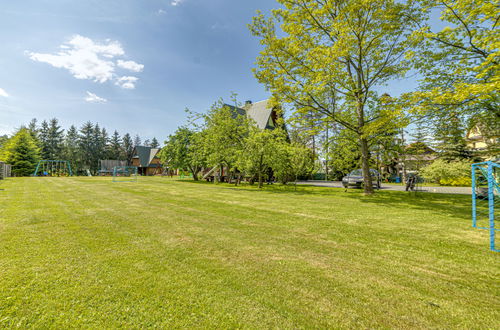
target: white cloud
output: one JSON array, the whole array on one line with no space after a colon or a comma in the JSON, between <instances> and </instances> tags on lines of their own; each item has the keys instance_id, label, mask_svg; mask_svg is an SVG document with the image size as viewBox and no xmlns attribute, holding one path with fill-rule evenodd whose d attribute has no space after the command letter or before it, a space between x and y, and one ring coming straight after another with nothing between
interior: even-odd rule
<instances>
[{"instance_id":1,"label":"white cloud","mask_svg":"<svg viewBox=\"0 0 500 330\"><path fill-rule=\"evenodd\" d=\"M64 44L59 48L62 50L55 54L49 54L29 52L28 55L32 60L49 64L57 68L63 68L69 70L72 75L78 79L90 79L102 83L112 79L114 70L114 63L110 60L115 57L124 55L124 51L119 42L107 40L102 44L97 43L88 38L78 35L71 37L70 41Z\"/></svg>"},{"instance_id":2,"label":"white cloud","mask_svg":"<svg viewBox=\"0 0 500 330\"><path fill-rule=\"evenodd\" d=\"M119 78L118 78L115 84L119 86L124 89L135 89L135 83L136 83L138 79L137 77L129 76L124 76Z\"/></svg>"},{"instance_id":3,"label":"white cloud","mask_svg":"<svg viewBox=\"0 0 500 330\"><path fill-rule=\"evenodd\" d=\"M85 101L92 103L105 103L108 101L104 98L100 97L95 94L88 91L87 92L87 96L85 97Z\"/></svg>"},{"instance_id":4,"label":"white cloud","mask_svg":"<svg viewBox=\"0 0 500 330\"><path fill-rule=\"evenodd\" d=\"M102 83L115 80L115 83L123 88L133 89L138 78L134 77L125 82L114 73L117 66L134 72L141 72L145 66L134 61L126 61L118 59L115 63L115 58L121 56L125 56L125 51L119 42L108 39L101 43L93 41L92 39L79 35L75 35L70 40L59 47L60 51L54 54L26 52L32 60L49 64L57 68L62 68L68 70L76 79L87 79Z\"/></svg>"},{"instance_id":5,"label":"white cloud","mask_svg":"<svg viewBox=\"0 0 500 330\"><path fill-rule=\"evenodd\" d=\"M5 97L5 98L9 97L9 95L4 89L0 88L0 97Z\"/></svg>"},{"instance_id":6,"label":"white cloud","mask_svg":"<svg viewBox=\"0 0 500 330\"><path fill-rule=\"evenodd\" d=\"M183 2L185 1L183 0L172 0L171 3L172 6L176 6L182 3Z\"/></svg>"},{"instance_id":7,"label":"white cloud","mask_svg":"<svg viewBox=\"0 0 500 330\"><path fill-rule=\"evenodd\" d=\"M142 72L145 66L134 61L128 61L118 60L117 62L117 66L121 68L129 70L135 72Z\"/></svg>"},{"instance_id":8,"label":"white cloud","mask_svg":"<svg viewBox=\"0 0 500 330\"><path fill-rule=\"evenodd\" d=\"M167 13L164 9L159 9L157 12L158 15L163 15Z\"/></svg>"}]
</instances>

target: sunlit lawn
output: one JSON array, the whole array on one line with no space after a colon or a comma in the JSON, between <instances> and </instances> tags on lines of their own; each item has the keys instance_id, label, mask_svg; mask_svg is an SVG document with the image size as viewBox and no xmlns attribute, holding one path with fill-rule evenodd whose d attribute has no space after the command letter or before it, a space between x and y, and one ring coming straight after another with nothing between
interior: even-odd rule
<instances>
[{"instance_id":1,"label":"sunlit lawn","mask_svg":"<svg viewBox=\"0 0 500 330\"><path fill-rule=\"evenodd\" d=\"M266 186L262 191L250 186L239 187L171 180L166 178L139 178L138 183L113 183L110 178L19 178L0 182L0 328L13 327L57 328L80 327L105 328L115 327L248 328L388 328L498 328L500 324L499 300L500 292L499 255L488 250L488 232L470 228L470 196L429 194L410 195L403 192L382 191L371 197L363 197L359 191L310 187L287 188L280 186Z\"/></svg>"}]
</instances>

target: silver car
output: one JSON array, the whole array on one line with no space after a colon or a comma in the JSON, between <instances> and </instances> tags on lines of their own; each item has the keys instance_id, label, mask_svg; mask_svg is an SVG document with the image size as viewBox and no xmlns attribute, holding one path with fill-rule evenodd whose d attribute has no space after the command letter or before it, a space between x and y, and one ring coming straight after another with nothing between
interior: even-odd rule
<instances>
[{"instance_id":1,"label":"silver car","mask_svg":"<svg viewBox=\"0 0 500 330\"><path fill-rule=\"evenodd\" d=\"M353 187L354 188L360 188L364 185L363 173L362 169L354 170L342 179L342 183L345 188ZM371 168L370 171L373 187L377 189L381 189L381 178L379 172Z\"/></svg>"}]
</instances>

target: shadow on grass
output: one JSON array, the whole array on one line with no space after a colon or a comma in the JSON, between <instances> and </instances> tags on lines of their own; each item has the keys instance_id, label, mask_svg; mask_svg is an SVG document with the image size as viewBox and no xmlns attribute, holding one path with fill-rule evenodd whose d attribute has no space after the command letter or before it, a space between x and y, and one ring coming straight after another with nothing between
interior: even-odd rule
<instances>
[{"instance_id":1,"label":"shadow on grass","mask_svg":"<svg viewBox=\"0 0 500 330\"><path fill-rule=\"evenodd\" d=\"M348 189L340 188L320 187L308 185L300 185L296 187L293 185L283 185L279 184L267 185L260 189L256 185L242 184L238 186L231 184L223 183L215 184L211 182L199 181L176 180L176 182L197 185L216 187L236 191L242 191L255 193L274 194L297 196L316 196L354 199L363 204L370 204L383 205L389 208L397 208L406 210L411 217L411 210L426 210L459 218L469 219L471 212L471 197L466 195L419 192L392 191L386 190L376 191L373 195L365 196L362 190L358 189Z\"/></svg>"}]
</instances>

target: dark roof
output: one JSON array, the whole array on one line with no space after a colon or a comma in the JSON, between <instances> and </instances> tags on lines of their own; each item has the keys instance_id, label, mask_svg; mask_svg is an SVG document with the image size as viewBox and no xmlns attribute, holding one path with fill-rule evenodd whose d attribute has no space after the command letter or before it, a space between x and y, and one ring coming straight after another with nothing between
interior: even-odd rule
<instances>
[{"instance_id":1,"label":"dark roof","mask_svg":"<svg viewBox=\"0 0 500 330\"><path fill-rule=\"evenodd\" d=\"M151 167L151 164L153 160L161 149L159 148L155 148L143 146L136 146L134 149L134 158L139 158L139 166L142 167Z\"/></svg>"},{"instance_id":2,"label":"dark roof","mask_svg":"<svg viewBox=\"0 0 500 330\"><path fill-rule=\"evenodd\" d=\"M269 128L267 129L272 129L273 127L268 125L270 119L274 108L269 105L269 100L265 100L259 102L253 103L249 103L245 104L244 108L236 107L231 105L225 104L225 106L229 107L233 112L234 118L238 115L247 115L247 117L253 119L258 127L262 129Z\"/></svg>"}]
</instances>

